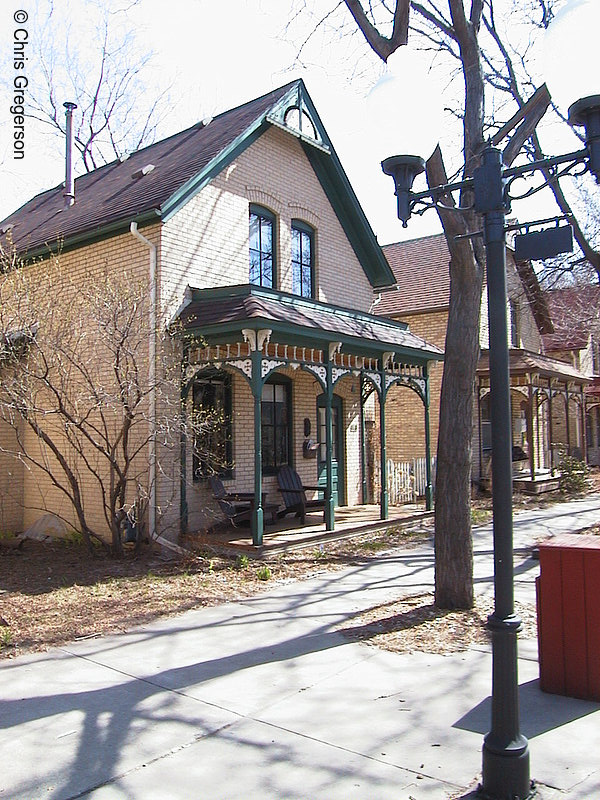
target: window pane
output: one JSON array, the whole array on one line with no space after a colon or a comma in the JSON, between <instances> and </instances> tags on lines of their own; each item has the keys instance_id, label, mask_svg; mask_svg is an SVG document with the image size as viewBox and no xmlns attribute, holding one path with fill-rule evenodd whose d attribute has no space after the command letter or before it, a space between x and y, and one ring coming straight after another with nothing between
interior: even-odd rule
<instances>
[{"instance_id":1,"label":"window pane","mask_svg":"<svg viewBox=\"0 0 600 800\"><path fill-rule=\"evenodd\" d=\"M263 467L273 467L276 465L275 458L275 449L274 442L275 436L273 427L267 427L263 428L262 445L262 453Z\"/></svg>"},{"instance_id":2,"label":"window pane","mask_svg":"<svg viewBox=\"0 0 600 800\"><path fill-rule=\"evenodd\" d=\"M250 249L260 250L260 233L259 229L260 223L259 217L255 214L251 213L250 215L249 232Z\"/></svg>"},{"instance_id":3,"label":"window pane","mask_svg":"<svg viewBox=\"0 0 600 800\"><path fill-rule=\"evenodd\" d=\"M253 284L260 284L260 254L254 250L250 250L250 259L249 278L249 282Z\"/></svg>"},{"instance_id":4,"label":"window pane","mask_svg":"<svg viewBox=\"0 0 600 800\"><path fill-rule=\"evenodd\" d=\"M275 420L274 419L274 407L273 403L269 402L263 402L262 407L262 412L261 417L263 425L273 425Z\"/></svg>"},{"instance_id":5,"label":"window pane","mask_svg":"<svg viewBox=\"0 0 600 800\"><path fill-rule=\"evenodd\" d=\"M301 292L302 296L307 297L312 297L312 276L311 272L310 267L304 267L302 274L302 287Z\"/></svg>"},{"instance_id":6,"label":"window pane","mask_svg":"<svg viewBox=\"0 0 600 800\"><path fill-rule=\"evenodd\" d=\"M262 401L272 401L274 397L274 385L268 383L263 386L262 397Z\"/></svg>"},{"instance_id":7,"label":"window pane","mask_svg":"<svg viewBox=\"0 0 600 800\"><path fill-rule=\"evenodd\" d=\"M270 258L266 258L263 260L262 271L262 275L261 286L272 287L273 283L272 262Z\"/></svg>"},{"instance_id":8,"label":"window pane","mask_svg":"<svg viewBox=\"0 0 600 800\"><path fill-rule=\"evenodd\" d=\"M264 217L261 217L261 249L264 254L272 255L272 221Z\"/></svg>"},{"instance_id":9,"label":"window pane","mask_svg":"<svg viewBox=\"0 0 600 800\"><path fill-rule=\"evenodd\" d=\"M300 273L300 267L296 264L292 264L292 293L296 295L302 295L302 283Z\"/></svg>"},{"instance_id":10,"label":"window pane","mask_svg":"<svg viewBox=\"0 0 600 800\"><path fill-rule=\"evenodd\" d=\"M303 231L302 236L302 261L306 264L310 264L311 258L311 238L309 234Z\"/></svg>"},{"instance_id":11,"label":"window pane","mask_svg":"<svg viewBox=\"0 0 600 800\"><path fill-rule=\"evenodd\" d=\"M277 438L276 443L276 452L275 454L277 467L288 463L288 433L287 428L277 428L276 431Z\"/></svg>"},{"instance_id":12,"label":"window pane","mask_svg":"<svg viewBox=\"0 0 600 800\"><path fill-rule=\"evenodd\" d=\"M279 426L283 425L287 425L287 403L279 403L274 406L275 410L275 424Z\"/></svg>"},{"instance_id":13,"label":"window pane","mask_svg":"<svg viewBox=\"0 0 600 800\"><path fill-rule=\"evenodd\" d=\"M298 227L292 229L292 289L293 293L306 297L313 297L312 272L312 255L313 239L311 233Z\"/></svg>"},{"instance_id":14,"label":"window pane","mask_svg":"<svg viewBox=\"0 0 600 800\"><path fill-rule=\"evenodd\" d=\"M273 219L265 213L261 215L260 211L251 211L249 218L249 250L250 254L249 273L249 279L250 283L271 287L273 286Z\"/></svg>"},{"instance_id":15,"label":"window pane","mask_svg":"<svg viewBox=\"0 0 600 800\"><path fill-rule=\"evenodd\" d=\"M292 229L292 260L296 262L300 261L301 250L300 233L297 229Z\"/></svg>"}]
</instances>

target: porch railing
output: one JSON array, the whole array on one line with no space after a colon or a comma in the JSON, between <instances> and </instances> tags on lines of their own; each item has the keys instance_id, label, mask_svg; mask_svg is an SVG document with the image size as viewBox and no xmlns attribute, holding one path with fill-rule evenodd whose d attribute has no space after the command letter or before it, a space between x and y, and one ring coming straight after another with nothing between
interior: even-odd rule
<instances>
[{"instance_id":1,"label":"porch railing","mask_svg":"<svg viewBox=\"0 0 600 800\"><path fill-rule=\"evenodd\" d=\"M426 460L424 457L396 463L393 459L387 459L388 492L390 505L397 505L416 502L418 498L424 496L427 484L426 469ZM432 457L431 461L432 479L432 484L435 492L436 457ZM379 468L376 464L375 475L376 486L380 485Z\"/></svg>"}]
</instances>

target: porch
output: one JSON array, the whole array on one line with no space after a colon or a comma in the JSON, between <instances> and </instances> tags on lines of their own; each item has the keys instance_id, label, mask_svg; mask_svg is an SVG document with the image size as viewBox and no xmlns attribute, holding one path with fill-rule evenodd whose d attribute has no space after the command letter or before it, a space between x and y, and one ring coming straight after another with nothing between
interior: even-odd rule
<instances>
[{"instance_id":1,"label":"porch","mask_svg":"<svg viewBox=\"0 0 600 800\"><path fill-rule=\"evenodd\" d=\"M367 496L364 402L373 393L379 400L380 434L379 450L382 485L375 518L364 521L369 524L378 518L385 528L390 518L385 439L385 404L389 388L398 385L416 392L422 403L425 435L426 507L432 509L431 455L430 451L428 362L441 359L442 351L409 332L407 324L387 321L369 314L250 285L201 290L189 289L189 302L179 316L185 342L182 405L184 412L192 398L201 396L196 387L218 379L222 387L230 374L233 391L224 392L220 410L224 437L221 445L203 448L182 439L181 532L202 527L198 512L206 501L205 485L210 474L221 473L228 491L252 493L251 526L253 547L263 547L263 532L270 541L274 537L264 518L263 497L276 493L277 473L282 466L293 466L304 485L323 494L325 505L324 530L332 532L344 524L344 507L356 508L372 499ZM191 451L223 452L225 468L190 464ZM191 475L194 483L191 489L185 477ZM303 535L310 535L310 524L303 528Z\"/></svg>"},{"instance_id":2,"label":"porch","mask_svg":"<svg viewBox=\"0 0 600 800\"><path fill-rule=\"evenodd\" d=\"M265 526L262 544L254 546L250 527L223 526L210 532L196 532L190 535L195 541L225 553L246 555L250 558L259 558L265 555L272 555L289 550L320 546L330 542L353 537L357 535L374 533L390 527L400 527L423 522L433 517L433 511L427 511L424 503L389 507L388 518L382 521L379 505L342 506L335 509L335 531L326 530L323 520L323 513L318 511L307 514L305 524L301 525L296 517L287 517L277 520L276 524Z\"/></svg>"},{"instance_id":3,"label":"porch","mask_svg":"<svg viewBox=\"0 0 600 800\"><path fill-rule=\"evenodd\" d=\"M523 350L511 349L509 354L512 430L513 474L513 486L515 490L530 494L537 494L558 488L558 466L563 453L586 460L587 450L585 422L585 389L590 380L581 372L569 364L544 355ZM481 356L477 371L478 379L478 432L479 484L485 488L489 483L491 475L491 436L489 364L489 354L485 350Z\"/></svg>"}]
</instances>

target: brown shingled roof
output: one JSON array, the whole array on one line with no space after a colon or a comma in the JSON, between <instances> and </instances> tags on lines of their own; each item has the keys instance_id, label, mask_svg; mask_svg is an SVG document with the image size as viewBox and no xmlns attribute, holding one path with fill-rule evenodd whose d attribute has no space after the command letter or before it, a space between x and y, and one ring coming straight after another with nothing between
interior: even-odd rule
<instances>
[{"instance_id":1,"label":"brown shingled roof","mask_svg":"<svg viewBox=\"0 0 600 800\"><path fill-rule=\"evenodd\" d=\"M541 354L519 349L510 349L509 354L509 368L511 376L516 375L525 375L533 373L539 374L545 377L551 377L584 384L590 383L588 379L581 371L566 363ZM489 373L489 350L481 353L477 368L477 374L481 375Z\"/></svg>"},{"instance_id":2,"label":"brown shingled roof","mask_svg":"<svg viewBox=\"0 0 600 800\"><path fill-rule=\"evenodd\" d=\"M37 195L0 223L2 228L12 224L10 237L20 253L31 252L43 247L55 245L58 240L96 231L124 219L132 220L146 213L152 215L153 209L159 211L162 205L247 130L250 125L264 114L298 82L294 81L247 103L218 115L206 126L199 124L136 152L124 161L115 161L75 179L75 204L64 211L63 184ZM155 168L143 177L132 179L133 174L151 163Z\"/></svg>"},{"instance_id":3,"label":"brown shingled roof","mask_svg":"<svg viewBox=\"0 0 600 800\"><path fill-rule=\"evenodd\" d=\"M304 336L327 340L342 339L351 346L361 349L366 346L381 350L388 349L412 354L422 358L436 360L441 359L443 352L436 346L427 342L410 331L405 323L388 320L352 309L347 309L252 285L245 285L202 290L190 288L191 302L179 313L179 320L184 330L194 330L208 336L209 332L231 326L241 329L245 322L255 320L281 330L298 339Z\"/></svg>"},{"instance_id":4,"label":"brown shingled roof","mask_svg":"<svg viewBox=\"0 0 600 800\"><path fill-rule=\"evenodd\" d=\"M394 274L399 289L382 292L381 299L375 307L375 313L386 316L398 316L447 309L449 304L450 288L450 275L449 271L450 255L444 234L437 235L391 244L382 248ZM542 334L552 333L552 325L547 307L536 276L530 262L516 262L516 268L538 327Z\"/></svg>"},{"instance_id":5,"label":"brown shingled roof","mask_svg":"<svg viewBox=\"0 0 600 800\"><path fill-rule=\"evenodd\" d=\"M415 313L447 308L449 303L450 283L449 266L450 256L445 237L440 234L388 245L382 248L394 274L398 289L382 292L381 300L375 308L377 314L387 316Z\"/></svg>"}]
</instances>

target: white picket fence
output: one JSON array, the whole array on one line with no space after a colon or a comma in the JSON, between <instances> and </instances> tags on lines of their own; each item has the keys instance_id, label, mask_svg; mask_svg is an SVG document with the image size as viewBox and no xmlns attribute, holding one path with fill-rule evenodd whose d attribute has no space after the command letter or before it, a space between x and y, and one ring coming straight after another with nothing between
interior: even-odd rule
<instances>
[{"instance_id":1,"label":"white picket fence","mask_svg":"<svg viewBox=\"0 0 600 800\"><path fill-rule=\"evenodd\" d=\"M405 503L415 503L419 496L424 496L427 482L426 475L426 458L417 458L409 461L395 462L391 459L387 459L387 471L389 503L393 505L399 505ZM432 483L435 489L435 474L436 460L434 456L431 461ZM380 479L378 474L375 479Z\"/></svg>"}]
</instances>

